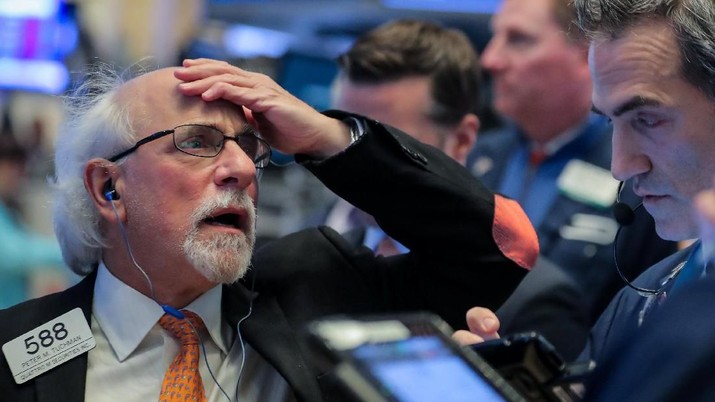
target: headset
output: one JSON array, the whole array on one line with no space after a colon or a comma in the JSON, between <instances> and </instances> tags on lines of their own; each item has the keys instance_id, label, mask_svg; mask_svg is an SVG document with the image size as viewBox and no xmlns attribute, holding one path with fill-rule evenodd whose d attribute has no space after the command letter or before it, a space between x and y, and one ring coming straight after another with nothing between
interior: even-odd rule
<instances>
[{"instance_id":1,"label":"headset","mask_svg":"<svg viewBox=\"0 0 715 402\"><path fill-rule=\"evenodd\" d=\"M657 296L665 292L666 286L676 278L682 269L683 264L678 264L661 282L659 289L649 289L636 286L627 279L621 270L618 264L617 249L618 239L622 229L626 226L632 224L635 218L635 212L644 205L642 201L633 209L627 204L621 201L620 198L624 184L622 180L618 187L616 201L613 207L614 217L619 226L613 241L614 264L617 272L626 285L637 292L641 296L646 297Z\"/></svg>"},{"instance_id":2,"label":"headset","mask_svg":"<svg viewBox=\"0 0 715 402\"><path fill-rule=\"evenodd\" d=\"M117 220L127 251L134 266L139 270L146 280L150 289L151 298L162 308L164 312L180 320L185 319L185 315L179 310L166 304L162 304L157 301L152 281L144 269L135 260L128 238L126 231L119 217L114 201L121 199L121 197L114 187L110 178L105 184L103 189L105 199L110 202L115 216ZM237 322L237 333L241 350L241 361L236 388L236 400L238 400L238 394L246 357L246 351L240 328L241 324L251 315L253 306L253 298L250 297L248 313ZM229 402L231 402L231 399L222 387L215 376L208 362L205 346L197 330L189 319L187 321L199 340L206 366L211 377L216 385ZM255 275L252 275L251 290L253 294L255 283Z\"/></svg>"}]
</instances>

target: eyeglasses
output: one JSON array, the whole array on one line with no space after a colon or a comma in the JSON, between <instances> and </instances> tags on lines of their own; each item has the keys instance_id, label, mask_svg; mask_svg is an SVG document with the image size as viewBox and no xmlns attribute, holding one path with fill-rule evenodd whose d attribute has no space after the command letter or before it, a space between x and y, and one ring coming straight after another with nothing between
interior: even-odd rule
<instances>
[{"instance_id":1,"label":"eyeglasses","mask_svg":"<svg viewBox=\"0 0 715 402\"><path fill-rule=\"evenodd\" d=\"M177 150L193 156L208 158L216 157L222 150L227 140L235 141L242 150L250 157L258 170L266 167L270 161L271 149L267 142L250 132L243 133L232 137L226 135L218 129L210 126L194 124L179 125L173 129L161 131L150 135L138 141L132 147L109 158L109 162L115 162L137 150L140 146L173 133L173 143Z\"/></svg>"}]
</instances>

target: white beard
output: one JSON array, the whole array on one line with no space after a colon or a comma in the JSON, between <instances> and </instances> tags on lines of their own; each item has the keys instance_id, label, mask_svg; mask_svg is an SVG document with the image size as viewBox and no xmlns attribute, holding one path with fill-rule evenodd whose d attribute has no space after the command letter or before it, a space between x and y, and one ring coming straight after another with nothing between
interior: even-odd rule
<instances>
[{"instance_id":1,"label":"white beard","mask_svg":"<svg viewBox=\"0 0 715 402\"><path fill-rule=\"evenodd\" d=\"M220 193L217 197L204 201L192 214L192 220L193 228L187 235L183 245L183 249L188 261L206 278L213 283L234 283L245 275L249 267L255 242L255 230L256 212L252 201L245 191L227 191ZM247 226L242 234L217 233L206 239L200 239L198 229L200 223L214 211L229 206L241 208L248 213Z\"/></svg>"}]
</instances>

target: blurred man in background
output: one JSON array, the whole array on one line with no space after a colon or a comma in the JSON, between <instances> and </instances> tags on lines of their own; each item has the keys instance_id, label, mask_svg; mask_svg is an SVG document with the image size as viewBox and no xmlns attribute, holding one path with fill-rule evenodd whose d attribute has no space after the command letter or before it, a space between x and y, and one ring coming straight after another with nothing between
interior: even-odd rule
<instances>
[{"instance_id":1,"label":"blurred man in background","mask_svg":"<svg viewBox=\"0 0 715 402\"><path fill-rule=\"evenodd\" d=\"M396 20L380 26L358 38L351 48L336 59L340 70L333 84L332 104L334 108L364 115L398 128L424 143L434 146L463 165L475 142L480 124L478 116L480 105L480 71L477 55L471 43L464 33L455 29L448 29L432 22L416 20ZM339 199L324 219L324 223L340 231L357 244L363 244L383 255L390 255L406 252L407 248L386 236L371 217L343 200Z\"/></svg>"}]
</instances>

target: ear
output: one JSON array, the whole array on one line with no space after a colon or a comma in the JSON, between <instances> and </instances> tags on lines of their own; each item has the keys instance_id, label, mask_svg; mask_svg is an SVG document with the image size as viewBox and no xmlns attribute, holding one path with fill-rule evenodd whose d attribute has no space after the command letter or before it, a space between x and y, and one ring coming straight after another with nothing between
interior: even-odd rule
<instances>
[{"instance_id":1,"label":"ear","mask_svg":"<svg viewBox=\"0 0 715 402\"><path fill-rule=\"evenodd\" d=\"M86 164L84 174L84 182L85 188L98 211L104 220L111 222L116 222L115 209L121 220L125 221L125 211L121 197L115 200L110 200L106 198L107 186L110 182L113 188L117 188L118 183L121 179L118 167L105 159L97 158L93 158Z\"/></svg>"},{"instance_id":2,"label":"ear","mask_svg":"<svg viewBox=\"0 0 715 402\"><path fill-rule=\"evenodd\" d=\"M452 133L449 145L451 156L463 165L465 165L467 157L474 146L476 142L480 125L480 120L475 114L469 113L462 118Z\"/></svg>"}]
</instances>

